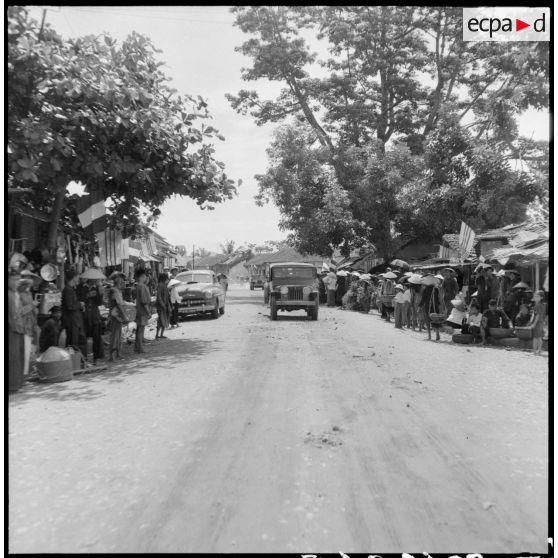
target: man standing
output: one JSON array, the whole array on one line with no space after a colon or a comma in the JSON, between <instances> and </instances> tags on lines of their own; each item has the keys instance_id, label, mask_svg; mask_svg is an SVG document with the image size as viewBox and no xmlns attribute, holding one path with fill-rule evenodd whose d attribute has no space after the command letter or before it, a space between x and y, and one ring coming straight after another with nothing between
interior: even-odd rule
<instances>
[{"instance_id":1,"label":"man standing","mask_svg":"<svg viewBox=\"0 0 558 558\"><path fill-rule=\"evenodd\" d=\"M83 318L83 310L85 304L79 301L76 291L76 287L78 279L77 274L73 271L69 271L66 276L66 285L62 292L62 323L66 332L66 346L75 346L79 348L84 356L87 354L87 348Z\"/></svg>"},{"instance_id":2,"label":"man standing","mask_svg":"<svg viewBox=\"0 0 558 558\"><path fill-rule=\"evenodd\" d=\"M144 334L145 328L151 316L151 297L146 282L147 279L145 270L139 269L136 275L137 286L136 293L136 325L135 348L134 350L139 353L144 353L145 351L143 346L144 340Z\"/></svg>"},{"instance_id":3,"label":"man standing","mask_svg":"<svg viewBox=\"0 0 558 558\"><path fill-rule=\"evenodd\" d=\"M337 277L332 267L330 270L326 277L323 280L323 281L327 288L327 307L335 307L335 296L337 288Z\"/></svg>"}]
</instances>

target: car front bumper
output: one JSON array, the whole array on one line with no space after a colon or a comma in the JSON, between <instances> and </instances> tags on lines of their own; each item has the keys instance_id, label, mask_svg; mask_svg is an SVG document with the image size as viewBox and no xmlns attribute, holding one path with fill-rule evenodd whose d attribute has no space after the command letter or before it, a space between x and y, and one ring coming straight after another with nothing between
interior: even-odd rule
<instances>
[{"instance_id":1,"label":"car front bumper","mask_svg":"<svg viewBox=\"0 0 558 558\"><path fill-rule=\"evenodd\" d=\"M296 307L305 308L312 307L316 306L316 302L311 300L307 301L292 301L276 299L276 303L277 307L285 306L286 307Z\"/></svg>"},{"instance_id":2,"label":"car front bumper","mask_svg":"<svg viewBox=\"0 0 558 558\"><path fill-rule=\"evenodd\" d=\"M192 314L206 312L211 311L215 311L216 307L213 303L208 305L194 306L179 306L178 310L179 314Z\"/></svg>"}]
</instances>

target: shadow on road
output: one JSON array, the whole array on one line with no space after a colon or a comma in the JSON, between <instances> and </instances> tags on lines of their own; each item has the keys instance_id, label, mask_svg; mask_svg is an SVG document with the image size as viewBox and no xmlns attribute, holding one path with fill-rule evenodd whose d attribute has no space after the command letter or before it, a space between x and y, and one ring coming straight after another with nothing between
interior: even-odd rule
<instances>
[{"instance_id":1,"label":"shadow on road","mask_svg":"<svg viewBox=\"0 0 558 558\"><path fill-rule=\"evenodd\" d=\"M105 396L105 389L101 391L95 388L107 383L121 382L125 381L127 376L141 374L156 374L159 369L171 369L184 362L200 359L204 355L215 348L216 342L197 339L167 339L152 342L146 345L146 353L140 354L133 352L133 345L125 345L122 352L124 360L113 363L98 363L106 366L105 370L77 375L71 380L66 382L46 383L35 381L27 382L22 390L9 396L9 404L17 406L38 397L56 401L83 400L91 400Z\"/></svg>"}]
</instances>

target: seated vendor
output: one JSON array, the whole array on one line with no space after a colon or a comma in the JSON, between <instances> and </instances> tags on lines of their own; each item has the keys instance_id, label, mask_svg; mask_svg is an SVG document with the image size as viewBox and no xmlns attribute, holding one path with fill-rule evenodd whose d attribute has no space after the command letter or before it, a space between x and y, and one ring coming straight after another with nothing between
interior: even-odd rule
<instances>
[{"instance_id":1,"label":"seated vendor","mask_svg":"<svg viewBox=\"0 0 558 558\"><path fill-rule=\"evenodd\" d=\"M469 311L462 329L462 333L467 334L472 334L476 340L480 336L482 316L480 312L480 307L477 302L472 302L469 307Z\"/></svg>"},{"instance_id":2,"label":"seated vendor","mask_svg":"<svg viewBox=\"0 0 558 558\"><path fill-rule=\"evenodd\" d=\"M60 333L62 327L61 320L61 308L58 306L53 306L50 311L51 317L42 325L39 341L39 348L41 353L45 352L50 346L58 346Z\"/></svg>"},{"instance_id":3,"label":"seated vendor","mask_svg":"<svg viewBox=\"0 0 558 558\"><path fill-rule=\"evenodd\" d=\"M453 307L445 323L451 327L455 329L461 329L464 321L466 317L466 302L460 299L456 299L451 301Z\"/></svg>"},{"instance_id":4,"label":"seated vendor","mask_svg":"<svg viewBox=\"0 0 558 558\"><path fill-rule=\"evenodd\" d=\"M509 319L505 313L499 308L497 308L497 301L494 299L490 299L488 303L488 309L484 311L481 323L481 335L483 343L484 344L491 328L509 328L510 324Z\"/></svg>"},{"instance_id":5,"label":"seated vendor","mask_svg":"<svg viewBox=\"0 0 558 558\"><path fill-rule=\"evenodd\" d=\"M527 304L520 304L520 310L515 319L515 327L524 327L528 326L531 319L531 315L529 307Z\"/></svg>"}]
</instances>

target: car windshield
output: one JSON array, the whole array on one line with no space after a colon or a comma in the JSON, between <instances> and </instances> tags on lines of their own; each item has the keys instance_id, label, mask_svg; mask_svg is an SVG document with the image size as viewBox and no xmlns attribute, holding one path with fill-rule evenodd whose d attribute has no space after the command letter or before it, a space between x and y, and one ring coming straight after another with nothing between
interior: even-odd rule
<instances>
[{"instance_id":1,"label":"car windshield","mask_svg":"<svg viewBox=\"0 0 558 558\"><path fill-rule=\"evenodd\" d=\"M182 283L188 284L201 283L212 283L212 276L207 273L186 273L182 274L177 274L176 279Z\"/></svg>"},{"instance_id":2,"label":"car windshield","mask_svg":"<svg viewBox=\"0 0 558 558\"><path fill-rule=\"evenodd\" d=\"M314 277L316 272L314 268L306 267L278 267L272 269L272 277L276 279L291 278L304 278L306 279Z\"/></svg>"}]
</instances>

